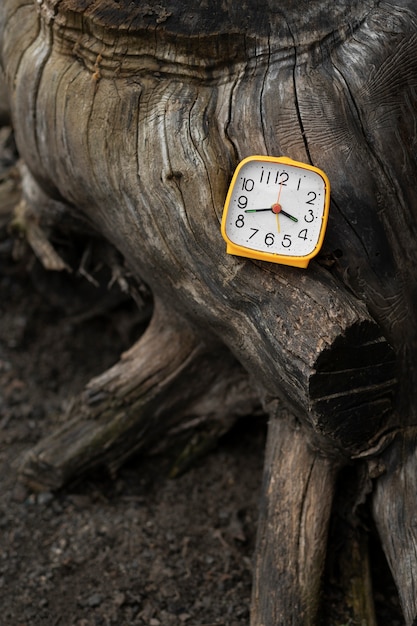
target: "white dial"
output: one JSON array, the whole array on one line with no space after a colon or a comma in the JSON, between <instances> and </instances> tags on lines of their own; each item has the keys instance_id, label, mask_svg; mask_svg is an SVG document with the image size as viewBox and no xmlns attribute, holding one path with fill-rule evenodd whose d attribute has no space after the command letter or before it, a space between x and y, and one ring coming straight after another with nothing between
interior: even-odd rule
<instances>
[{"instance_id":1,"label":"white dial","mask_svg":"<svg viewBox=\"0 0 417 626\"><path fill-rule=\"evenodd\" d=\"M317 253L322 241L327 220L329 183L326 176L318 169L286 158L258 157L250 157L242 162L235 172L226 202L222 230L228 245L228 252L278 262L306 266L310 258Z\"/></svg>"}]
</instances>

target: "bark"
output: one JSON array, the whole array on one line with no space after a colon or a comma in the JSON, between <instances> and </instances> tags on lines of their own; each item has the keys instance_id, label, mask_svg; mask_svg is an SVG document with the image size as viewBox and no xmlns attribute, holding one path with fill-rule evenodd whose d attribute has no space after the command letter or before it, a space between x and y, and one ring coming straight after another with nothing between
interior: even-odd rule
<instances>
[{"instance_id":1,"label":"bark","mask_svg":"<svg viewBox=\"0 0 417 626\"><path fill-rule=\"evenodd\" d=\"M372 565L370 544L373 539L371 529L372 523L367 498L372 489L367 462L364 463L351 463L339 471L335 492L329 538L329 546L325 573L326 579L331 581L331 585L325 590L322 600L322 609L327 621L343 624L365 624L369 626L378 626L373 588L374 584L373 576L377 568ZM331 614L335 606L337 607L337 617ZM379 584L379 574L376 582Z\"/></svg>"},{"instance_id":2,"label":"bark","mask_svg":"<svg viewBox=\"0 0 417 626\"><path fill-rule=\"evenodd\" d=\"M342 548L342 552L339 556L340 581L344 594L345 619L347 623L362 623L368 626L377 626L371 571L370 557L368 543L368 534L363 529L349 528L343 535L344 544Z\"/></svg>"},{"instance_id":3,"label":"bark","mask_svg":"<svg viewBox=\"0 0 417 626\"><path fill-rule=\"evenodd\" d=\"M417 622L417 582L416 578L417 564L417 538L416 517L417 471L416 432L414 428L408 431L392 445L380 461L385 467L385 473L377 479L373 500L373 506L374 516L385 553L399 592L407 626L414 626Z\"/></svg>"},{"instance_id":4,"label":"bark","mask_svg":"<svg viewBox=\"0 0 417 626\"><path fill-rule=\"evenodd\" d=\"M0 68L0 125L8 124L10 121L10 109L8 99L8 94L6 85L4 80L4 76L2 71Z\"/></svg>"},{"instance_id":5,"label":"bark","mask_svg":"<svg viewBox=\"0 0 417 626\"><path fill-rule=\"evenodd\" d=\"M257 554L255 566L252 603L251 626L310 626L316 623L319 604L321 580L325 562L328 526L332 504L334 487L338 468L336 463L311 450L307 444L303 430L289 423L282 419L273 418L269 423L261 506L259 520Z\"/></svg>"}]
</instances>

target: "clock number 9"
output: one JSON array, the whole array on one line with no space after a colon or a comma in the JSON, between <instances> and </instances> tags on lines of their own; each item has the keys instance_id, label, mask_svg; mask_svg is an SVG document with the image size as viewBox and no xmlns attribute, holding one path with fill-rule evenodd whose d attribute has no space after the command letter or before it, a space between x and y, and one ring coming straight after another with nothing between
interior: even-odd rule
<instances>
[{"instance_id":1,"label":"clock number 9","mask_svg":"<svg viewBox=\"0 0 417 626\"><path fill-rule=\"evenodd\" d=\"M248 201L247 197L243 195L240 195L238 199L238 207L242 209L246 208Z\"/></svg>"}]
</instances>

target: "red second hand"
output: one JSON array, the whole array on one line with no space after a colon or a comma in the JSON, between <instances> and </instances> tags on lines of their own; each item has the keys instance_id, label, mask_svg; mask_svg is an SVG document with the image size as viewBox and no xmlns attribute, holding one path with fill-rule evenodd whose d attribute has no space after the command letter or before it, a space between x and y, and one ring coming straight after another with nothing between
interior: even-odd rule
<instances>
[{"instance_id":1,"label":"red second hand","mask_svg":"<svg viewBox=\"0 0 417 626\"><path fill-rule=\"evenodd\" d=\"M281 182L280 185L278 194L277 201L274 205L271 206L272 210L276 216L277 232L280 233L281 231L280 226L279 213L282 209L281 205L279 203L282 187L283 182Z\"/></svg>"},{"instance_id":2,"label":"red second hand","mask_svg":"<svg viewBox=\"0 0 417 626\"><path fill-rule=\"evenodd\" d=\"M283 182L280 183L279 191L276 203L272 205L272 211L276 214L277 214L282 210L282 206L279 203L281 193L282 189Z\"/></svg>"}]
</instances>

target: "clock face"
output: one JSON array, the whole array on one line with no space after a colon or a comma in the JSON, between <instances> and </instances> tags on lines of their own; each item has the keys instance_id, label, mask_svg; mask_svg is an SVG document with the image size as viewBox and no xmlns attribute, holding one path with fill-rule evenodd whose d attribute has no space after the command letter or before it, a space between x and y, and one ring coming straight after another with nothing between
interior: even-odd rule
<instances>
[{"instance_id":1,"label":"clock face","mask_svg":"<svg viewBox=\"0 0 417 626\"><path fill-rule=\"evenodd\" d=\"M327 222L330 186L326 175L317 168L282 157L263 157L258 156L245 158L235 171L226 201L222 224L222 234L227 243L227 253L302 267L307 267L309 260L320 250Z\"/></svg>"}]
</instances>

